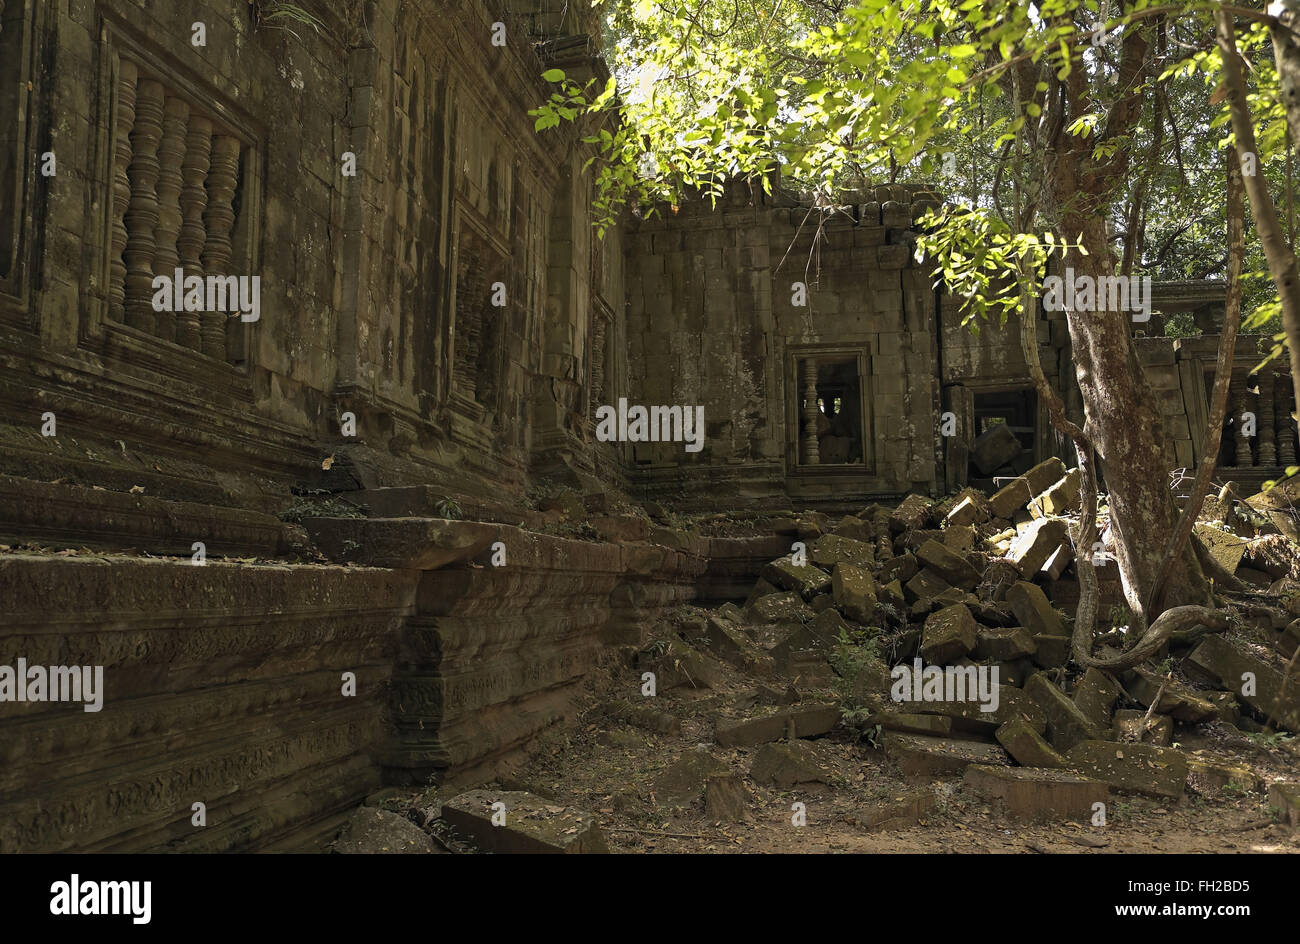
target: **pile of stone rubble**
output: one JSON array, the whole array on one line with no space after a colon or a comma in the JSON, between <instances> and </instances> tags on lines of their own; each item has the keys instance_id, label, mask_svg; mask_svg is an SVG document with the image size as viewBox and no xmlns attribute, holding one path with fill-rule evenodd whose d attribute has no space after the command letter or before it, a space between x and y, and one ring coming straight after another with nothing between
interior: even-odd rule
<instances>
[{"instance_id":1,"label":"pile of stone rubble","mask_svg":"<svg viewBox=\"0 0 1300 944\"><path fill-rule=\"evenodd\" d=\"M1249 783L1253 778L1239 767L1172 748L1179 726L1217 721L1259 732L1266 726L1300 732L1300 683L1287 668L1300 643L1300 585L1291 576L1294 549L1282 538L1241 538L1216 522L1197 529L1213 548L1232 543L1236 559L1217 554L1227 569L1275 592L1275 606L1260 602L1234 607L1234 628L1226 635L1195 631L1173 641L1165 664L1139 666L1116 679L1094 669L1081 673L1069 670L1070 629L1054 598L1068 608L1078 597L1068 573L1073 565L1080 485L1079 473L1050 458L988 496L970 488L941 503L912 494L892 510L872 505L765 567L744 609L725 607L707 623L712 651L752 669L816 680L832 670L828 659L843 639L877 638L882 656L862 700L873 709L864 724L883 731L886 753L909 775L939 775L965 771L968 781L1012 805L1079 814L1112 789L1177 799L1189 781ZM1122 651L1127 627L1117 627L1097 640L1100 655ZM1109 546L1098 546L1103 583L1119 584ZM1274 789L1280 806L1289 789L1281 784ZM759 637L779 639L765 650Z\"/></svg>"},{"instance_id":2,"label":"pile of stone rubble","mask_svg":"<svg viewBox=\"0 0 1300 944\"><path fill-rule=\"evenodd\" d=\"M652 738L697 743L655 774L648 790L655 804L702 805L709 821L745 821L754 789L788 789L829 778L812 747L815 739L855 731L882 750L884 761L910 782L960 778L965 788L1019 819L1093 821L1114 794L1135 794L1175 802L1188 790L1204 796L1227 789L1260 792L1287 822L1300 823L1300 785L1292 774L1264 779L1246 763L1214 751L1181 749L1177 741L1206 725L1266 739L1275 731L1300 732L1300 684L1291 664L1300 646L1300 583L1293 578L1294 544L1228 492L1208 501L1198 533L1227 571L1269 593L1235 594L1226 633L1197 628L1172 640L1166 655L1117 676L1070 665L1070 617L1078 592L1072 576L1080 476L1052 458L1004 484L991 497L971 488L940 502L913 494L893 508L872 505L838 520L811 513L792 521L790 553L767 563L746 601L689 613L631 656L635 673L652 677L657 693L691 692L690 704L661 697L624 698L605 705L605 724L639 730ZM594 816L526 792L504 788L460 794L426 816L477 847L502 851L599 851L606 847ZM862 825L914 820L934 795L922 789L859 810ZM1116 626L1101 625L1093 650L1101 656L1121 652L1130 640L1120 616ZM1103 591L1122 602L1106 539L1097 550Z\"/></svg>"}]
</instances>

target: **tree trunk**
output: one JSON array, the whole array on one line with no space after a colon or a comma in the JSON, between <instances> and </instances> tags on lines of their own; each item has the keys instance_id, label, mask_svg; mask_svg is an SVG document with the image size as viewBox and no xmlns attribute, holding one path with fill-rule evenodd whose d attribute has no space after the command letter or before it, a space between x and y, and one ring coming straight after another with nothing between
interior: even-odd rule
<instances>
[{"instance_id":1,"label":"tree trunk","mask_svg":"<svg viewBox=\"0 0 1300 944\"><path fill-rule=\"evenodd\" d=\"M1278 25L1269 29L1279 81L1281 101L1284 107L1293 140L1300 141L1300 0L1277 0L1268 7L1268 12L1278 19Z\"/></svg>"},{"instance_id":2,"label":"tree trunk","mask_svg":"<svg viewBox=\"0 0 1300 944\"><path fill-rule=\"evenodd\" d=\"M1294 389L1300 395L1300 270L1295 253L1287 246L1262 167L1257 167L1256 174L1243 177L1257 234L1281 302L1281 319L1290 357L1290 370ZM1238 159L1250 153L1258 166L1258 150L1238 52L1232 15L1220 9L1217 15L1217 41L1222 55L1224 83L1227 94ZM1284 104L1294 137L1300 137L1300 44L1286 28L1278 27L1271 30ZM1295 28L1300 28L1300 0L1273 4L1271 11Z\"/></svg>"},{"instance_id":3,"label":"tree trunk","mask_svg":"<svg viewBox=\"0 0 1300 944\"><path fill-rule=\"evenodd\" d=\"M1147 608L1159 613L1163 599L1163 588L1177 558L1193 535L1195 524L1208 491L1216 463L1227 408L1236 339L1240 323L1242 286L1241 281L1245 255L1244 215L1242 175L1237 153L1229 152L1227 158L1226 218L1229 252L1225 317L1221 332L1208 424L1204 436L1195 480L1179 520L1173 544L1167 552L1157 576Z\"/></svg>"},{"instance_id":4,"label":"tree trunk","mask_svg":"<svg viewBox=\"0 0 1300 944\"><path fill-rule=\"evenodd\" d=\"M1130 337L1130 312L1071 310L1067 316L1086 419L1085 430L1096 449L1107 490L1111 524L1126 599L1131 611L1149 623L1160 614L1145 611L1159 568L1174 535L1177 516L1168 474L1176 465L1154 395L1138 363ZM1087 257L1072 249L1066 255L1066 264L1076 273L1097 280L1114 272L1101 215L1072 220L1067 213L1062 225L1066 233L1082 233ZM1195 555L1184 549L1169 576L1163 599L1167 606L1202 605L1209 601L1208 586Z\"/></svg>"},{"instance_id":5,"label":"tree trunk","mask_svg":"<svg viewBox=\"0 0 1300 944\"><path fill-rule=\"evenodd\" d=\"M1175 461L1153 393L1137 361L1130 334L1130 311L1072 310L1067 306L1067 318L1086 419L1085 433L1094 446L1107 487L1110 518L1126 600L1140 627L1148 626L1159 614L1145 612L1160 565L1175 533L1177 514L1168 477ZM1085 136L1058 136L1048 168L1052 215L1059 221L1056 229L1070 241L1078 237L1087 254L1074 247L1065 252L1064 264L1078 276L1090 276L1095 287L1115 270L1105 226L1114 194L1128 172L1128 144L1101 158L1093 156L1097 140ZM1142 113L1141 89L1148 66L1146 37L1141 29L1129 29L1124 35L1116 87L1129 90L1113 102L1107 112L1104 138L1127 139ZM1202 605L1210 601L1208 584L1193 552L1185 550L1172 570L1163 596L1167 606ZM1088 111L1092 104L1082 60L1067 75L1061 89L1062 124ZM1105 307L1095 295L1096 309Z\"/></svg>"}]
</instances>

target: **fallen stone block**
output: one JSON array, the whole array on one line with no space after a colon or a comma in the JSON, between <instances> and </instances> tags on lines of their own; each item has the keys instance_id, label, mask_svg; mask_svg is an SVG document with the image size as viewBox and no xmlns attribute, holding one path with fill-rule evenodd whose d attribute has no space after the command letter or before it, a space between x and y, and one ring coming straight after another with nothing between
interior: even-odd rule
<instances>
[{"instance_id":1,"label":"fallen stone block","mask_svg":"<svg viewBox=\"0 0 1300 944\"><path fill-rule=\"evenodd\" d=\"M710 649L720 658L755 675L766 676L774 673L773 659L769 654L760 650L736 624L711 615L706 622L706 634Z\"/></svg>"},{"instance_id":2,"label":"fallen stone block","mask_svg":"<svg viewBox=\"0 0 1300 944\"><path fill-rule=\"evenodd\" d=\"M467 839L483 851L500 854L572 854L608 852L604 838L594 816L525 792L476 790L461 794L442 806L441 817L460 837ZM502 811L492 807L498 803L504 804L504 825L493 825L493 815Z\"/></svg>"},{"instance_id":3,"label":"fallen stone block","mask_svg":"<svg viewBox=\"0 0 1300 944\"><path fill-rule=\"evenodd\" d=\"M831 579L827 573L809 564L799 565L787 557L770 562L763 567L760 576L772 584L785 590L797 593L806 601L818 593L829 588Z\"/></svg>"},{"instance_id":4,"label":"fallen stone block","mask_svg":"<svg viewBox=\"0 0 1300 944\"><path fill-rule=\"evenodd\" d=\"M1067 545L1062 545L1052 554L1042 568L1042 573L1046 574L1052 581L1060 578L1074 561L1075 557L1073 550Z\"/></svg>"},{"instance_id":5,"label":"fallen stone block","mask_svg":"<svg viewBox=\"0 0 1300 944\"><path fill-rule=\"evenodd\" d=\"M934 503L929 499L923 496L915 494L909 494L890 514L888 519L890 530L895 533L917 530L924 526Z\"/></svg>"},{"instance_id":6,"label":"fallen stone block","mask_svg":"<svg viewBox=\"0 0 1300 944\"><path fill-rule=\"evenodd\" d=\"M1042 668L1049 669L1064 666L1069 659L1071 648L1071 640L1068 636L1041 635L1034 637L1037 649L1031 658L1035 664Z\"/></svg>"},{"instance_id":7,"label":"fallen stone block","mask_svg":"<svg viewBox=\"0 0 1300 944\"><path fill-rule=\"evenodd\" d=\"M889 560L882 565L875 576L879 584L887 584L896 580L902 585L911 580L919 570L919 565L914 555L910 553L905 553Z\"/></svg>"},{"instance_id":8,"label":"fallen stone block","mask_svg":"<svg viewBox=\"0 0 1300 944\"><path fill-rule=\"evenodd\" d=\"M827 534L818 538L808 549L808 556L811 563L826 570L830 570L839 563L845 563L869 570L875 566L874 545L835 534Z\"/></svg>"},{"instance_id":9,"label":"fallen stone block","mask_svg":"<svg viewBox=\"0 0 1300 944\"><path fill-rule=\"evenodd\" d=\"M1235 695L1231 692L1215 691L1203 692L1204 697L1215 707L1215 719L1226 723L1235 725L1240 718L1240 708Z\"/></svg>"},{"instance_id":10,"label":"fallen stone block","mask_svg":"<svg viewBox=\"0 0 1300 944\"><path fill-rule=\"evenodd\" d=\"M917 713L882 711L869 716L865 723L868 728L878 725L882 730L942 737L946 737L952 733L952 719L944 715L936 714L931 715Z\"/></svg>"},{"instance_id":11,"label":"fallen stone block","mask_svg":"<svg viewBox=\"0 0 1300 944\"><path fill-rule=\"evenodd\" d=\"M784 592L762 596L747 607L747 613L750 620L759 624L789 621L804 621L812 616L813 612L798 593Z\"/></svg>"},{"instance_id":12,"label":"fallen stone block","mask_svg":"<svg viewBox=\"0 0 1300 944\"><path fill-rule=\"evenodd\" d=\"M435 852L432 838L403 815L371 807L362 807L352 814L339 837L331 846L333 852L341 854L429 854Z\"/></svg>"},{"instance_id":13,"label":"fallen stone block","mask_svg":"<svg viewBox=\"0 0 1300 944\"><path fill-rule=\"evenodd\" d=\"M715 731L715 741L721 747L737 747L752 746L781 739L792 729L795 737L816 737L829 733L840 720L840 707L834 704L816 704L787 709L764 717L729 722L719 721Z\"/></svg>"},{"instance_id":14,"label":"fallen stone block","mask_svg":"<svg viewBox=\"0 0 1300 944\"><path fill-rule=\"evenodd\" d=\"M875 582L868 570L846 562L840 562L835 565L832 577L832 596L836 604L840 606L845 616L854 621L865 624L874 622L878 614L878 605Z\"/></svg>"},{"instance_id":15,"label":"fallen stone block","mask_svg":"<svg viewBox=\"0 0 1300 944\"><path fill-rule=\"evenodd\" d=\"M1212 702L1188 688L1176 679L1167 679L1147 669L1138 666L1124 677L1127 690L1140 704L1149 707L1159 692L1160 699L1155 711L1185 722L1198 722L1214 717L1217 710Z\"/></svg>"},{"instance_id":16,"label":"fallen stone block","mask_svg":"<svg viewBox=\"0 0 1300 944\"><path fill-rule=\"evenodd\" d=\"M1206 637L1188 657L1188 661L1204 670L1240 699L1265 716L1273 718L1292 731L1300 733L1300 677L1287 680L1284 688L1284 674L1235 644L1215 634ZM1253 690L1248 684L1247 673L1252 673L1254 681Z\"/></svg>"},{"instance_id":17,"label":"fallen stone block","mask_svg":"<svg viewBox=\"0 0 1300 944\"><path fill-rule=\"evenodd\" d=\"M1300 783L1278 781L1270 784L1268 798L1270 807L1278 811L1280 820L1293 828L1300 827Z\"/></svg>"},{"instance_id":18,"label":"fallen stone block","mask_svg":"<svg viewBox=\"0 0 1300 944\"><path fill-rule=\"evenodd\" d=\"M743 610L748 611L756 601L766 596L781 593L780 589L760 577L755 583L753 588L743 604Z\"/></svg>"},{"instance_id":19,"label":"fallen stone block","mask_svg":"<svg viewBox=\"0 0 1300 944\"><path fill-rule=\"evenodd\" d=\"M991 628L980 627L977 632L978 641L973 653L976 659L991 659L1001 661L1008 661L1031 656L1037 652L1037 644L1026 629L1016 626Z\"/></svg>"},{"instance_id":20,"label":"fallen stone block","mask_svg":"<svg viewBox=\"0 0 1300 944\"><path fill-rule=\"evenodd\" d=\"M789 674L795 662L803 663L813 659L826 663L834 646L810 624L797 625L768 652L778 672Z\"/></svg>"},{"instance_id":21,"label":"fallen stone block","mask_svg":"<svg viewBox=\"0 0 1300 944\"><path fill-rule=\"evenodd\" d=\"M698 689L713 689L722 684L724 677L722 666L710 657L678 641L673 641L659 656L642 653L643 664L649 666L656 675L656 685L658 690L666 691L676 687L685 686Z\"/></svg>"},{"instance_id":22,"label":"fallen stone block","mask_svg":"<svg viewBox=\"0 0 1300 944\"><path fill-rule=\"evenodd\" d=\"M973 589L980 581L980 574L967 560L938 541L931 539L920 546L915 553L918 561L944 579L948 584L967 590Z\"/></svg>"},{"instance_id":23,"label":"fallen stone block","mask_svg":"<svg viewBox=\"0 0 1300 944\"><path fill-rule=\"evenodd\" d=\"M1266 516L1278 531L1293 541L1300 543L1300 495L1300 477L1291 477L1279 483L1270 489L1256 493L1246 498L1244 503L1255 511Z\"/></svg>"},{"instance_id":24,"label":"fallen stone block","mask_svg":"<svg viewBox=\"0 0 1300 944\"><path fill-rule=\"evenodd\" d=\"M904 598L909 603L915 603L919 601L932 601L946 593L957 589L948 584L939 574L925 567L904 585Z\"/></svg>"},{"instance_id":25,"label":"fallen stone block","mask_svg":"<svg viewBox=\"0 0 1300 944\"><path fill-rule=\"evenodd\" d=\"M1083 714L1099 729L1108 728L1111 724L1113 708L1120 695L1119 687L1113 678L1097 669L1090 666L1076 686L1073 695L1073 700Z\"/></svg>"},{"instance_id":26,"label":"fallen stone block","mask_svg":"<svg viewBox=\"0 0 1300 944\"><path fill-rule=\"evenodd\" d=\"M626 701L615 701L606 705L606 712L610 717L636 727L661 735L676 735L680 733L680 721L672 715L648 704Z\"/></svg>"},{"instance_id":27,"label":"fallen stone block","mask_svg":"<svg viewBox=\"0 0 1300 944\"><path fill-rule=\"evenodd\" d=\"M735 823L748 821L751 817L749 811L749 792L741 778L731 773L710 775L705 786L705 814L710 821Z\"/></svg>"},{"instance_id":28,"label":"fallen stone block","mask_svg":"<svg viewBox=\"0 0 1300 944\"><path fill-rule=\"evenodd\" d=\"M1066 522L1059 518L1039 518L1028 526L1017 538L1005 558L1013 563L1024 577L1031 578L1042 568L1052 554L1068 540L1068 528Z\"/></svg>"},{"instance_id":29,"label":"fallen stone block","mask_svg":"<svg viewBox=\"0 0 1300 944\"><path fill-rule=\"evenodd\" d=\"M944 608L930 615L925 622L920 651L921 656L926 662L937 665L946 665L955 661L973 650L978 641L975 621L968 608L963 604L956 604Z\"/></svg>"},{"instance_id":30,"label":"fallen stone block","mask_svg":"<svg viewBox=\"0 0 1300 944\"><path fill-rule=\"evenodd\" d=\"M1006 590L1006 601L1011 607L1017 621L1033 636L1049 635L1054 636L1066 636L1064 623L1060 614L1053 608L1043 592L1037 585L1024 581L1018 581Z\"/></svg>"},{"instance_id":31,"label":"fallen stone block","mask_svg":"<svg viewBox=\"0 0 1300 944\"><path fill-rule=\"evenodd\" d=\"M1060 516L1080 509L1081 471L1076 469L1071 471L1033 498L1028 505L1029 513L1035 517Z\"/></svg>"},{"instance_id":32,"label":"fallen stone block","mask_svg":"<svg viewBox=\"0 0 1300 944\"><path fill-rule=\"evenodd\" d=\"M827 688L834 684L836 676L828 660L826 651L821 649L814 650L792 651L785 660L784 664L780 671L803 686L815 688Z\"/></svg>"},{"instance_id":33,"label":"fallen stone block","mask_svg":"<svg viewBox=\"0 0 1300 944\"><path fill-rule=\"evenodd\" d=\"M1217 796L1255 792L1259 787L1258 779L1249 767L1226 758L1218 757L1200 752L1194 752L1187 755L1188 771L1187 786L1199 794L1206 796Z\"/></svg>"},{"instance_id":34,"label":"fallen stone block","mask_svg":"<svg viewBox=\"0 0 1300 944\"><path fill-rule=\"evenodd\" d=\"M1032 496L1041 493L1054 483L1066 476L1067 470L1062 460L1058 457L1053 456L1034 466L1022 476Z\"/></svg>"},{"instance_id":35,"label":"fallen stone block","mask_svg":"<svg viewBox=\"0 0 1300 944\"><path fill-rule=\"evenodd\" d=\"M1006 424L1000 423L990 427L977 437L971 447L970 458L982 475L990 475L1019 456L1024 446Z\"/></svg>"},{"instance_id":36,"label":"fallen stone block","mask_svg":"<svg viewBox=\"0 0 1300 944\"><path fill-rule=\"evenodd\" d=\"M900 581L896 579L880 587L878 598L879 602L892 608L896 615L901 613L906 607L905 595Z\"/></svg>"},{"instance_id":37,"label":"fallen stone block","mask_svg":"<svg viewBox=\"0 0 1300 944\"><path fill-rule=\"evenodd\" d=\"M928 777L959 772L972 764L1006 765L1010 760L999 746L975 741L968 741L889 732L884 739L886 754L908 777Z\"/></svg>"},{"instance_id":38,"label":"fallen stone block","mask_svg":"<svg viewBox=\"0 0 1300 944\"><path fill-rule=\"evenodd\" d=\"M954 730L992 736L998 727L1015 718L1022 718L1039 733L1046 731L1046 717L1040 708L1021 690L1009 685L999 685L996 692L996 706L990 691L986 700L981 698L972 674L977 666L944 666L944 681L941 697L934 689L938 688L938 680L934 679L929 690L923 681L919 692L913 680L910 693L904 679L896 680L890 691L891 702L897 710L920 714L939 714L952 719ZM938 672L937 665L922 669L922 675ZM961 673L968 675L963 683Z\"/></svg>"},{"instance_id":39,"label":"fallen stone block","mask_svg":"<svg viewBox=\"0 0 1300 944\"><path fill-rule=\"evenodd\" d=\"M858 516L846 515L839 523L832 533L839 536L862 542L875 542L874 525Z\"/></svg>"},{"instance_id":40,"label":"fallen stone block","mask_svg":"<svg viewBox=\"0 0 1300 944\"><path fill-rule=\"evenodd\" d=\"M1047 719L1047 739L1058 750L1068 752L1071 747L1083 740L1102 740L1103 732L1072 701L1043 674L1039 673L1031 677L1025 687L1025 692L1043 711Z\"/></svg>"},{"instance_id":41,"label":"fallen stone block","mask_svg":"<svg viewBox=\"0 0 1300 944\"><path fill-rule=\"evenodd\" d=\"M790 743L767 743L758 751L750 770L750 777L757 783L771 783L786 789L803 783L825 783L827 775L818 763L815 753L810 746L797 741Z\"/></svg>"},{"instance_id":42,"label":"fallen stone block","mask_svg":"<svg viewBox=\"0 0 1300 944\"><path fill-rule=\"evenodd\" d=\"M1148 724L1145 711L1122 709L1114 714L1111 735L1113 740L1120 742L1135 741L1166 747L1172 742L1173 728L1173 720L1169 715L1153 714Z\"/></svg>"},{"instance_id":43,"label":"fallen stone block","mask_svg":"<svg viewBox=\"0 0 1300 944\"><path fill-rule=\"evenodd\" d=\"M673 805L689 805L699 798L709 777L721 768L721 762L704 751L692 751L684 754L657 775L654 781L655 796L662 803Z\"/></svg>"},{"instance_id":44,"label":"fallen stone block","mask_svg":"<svg viewBox=\"0 0 1300 944\"><path fill-rule=\"evenodd\" d=\"M1106 782L1117 789L1157 797L1178 798L1182 795L1188 774L1188 765L1185 755L1175 749L1143 744L1110 742L1099 740L1086 740L1078 743L1066 752L1066 758L1072 768L1092 778Z\"/></svg>"},{"instance_id":45,"label":"fallen stone block","mask_svg":"<svg viewBox=\"0 0 1300 944\"><path fill-rule=\"evenodd\" d=\"M963 777L964 784L983 797L994 801L1013 817L1030 821L1079 820L1091 818L1094 803L1105 802L1109 795L1109 786L1105 783L1060 769L971 765L966 768Z\"/></svg>"},{"instance_id":46,"label":"fallen stone block","mask_svg":"<svg viewBox=\"0 0 1300 944\"><path fill-rule=\"evenodd\" d=\"M724 619L739 623L745 620L744 612L735 603L727 602L717 609L716 615Z\"/></svg>"},{"instance_id":47,"label":"fallen stone block","mask_svg":"<svg viewBox=\"0 0 1300 944\"><path fill-rule=\"evenodd\" d=\"M973 496L966 496L956 503L948 513L945 520L949 526L966 526L973 525L987 515Z\"/></svg>"},{"instance_id":48,"label":"fallen stone block","mask_svg":"<svg viewBox=\"0 0 1300 944\"><path fill-rule=\"evenodd\" d=\"M950 526L943 531L943 545L950 550L958 554L965 554L972 549L978 536L974 528L969 526Z\"/></svg>"},{"instance_id":49,"label":"fallen stone block","mask_svg":"<svg viewBox=\"0 0 1300 944\"><path fill-rule=\"evenodd\" d=\"M1051 747L1026 719L1018 717L1010 720L998 728L995 735L998 741L1016 762L1024 767L1049 768L1063 768L1069 765L1064 756Z\"/></svg>"},{"instance_id":50,"label":"fallen stone block","mask_svg":"<svg viewBox=\"0 0 1300 944\"><path fill-rule=\"evenodd\" d=\"M1201 540L1210 556L1230 574L1236 573L1249 546L1248 540L1214 527L1195 525L1194 532Z\"/></svg>"},{"instance_id":51,"label":"fallen stone block","mask_svg":"<svg viewBox=\"0 0 1300 944\"><path fill-rule=\"evenodd\" d=\"M903 551L915 554L919 548L927 542L933 540L941 544L945 533L941 530L936 528L925 528L907 532L899 536L898 541Z\"/></svg>"},{"instance_id":52,"label":"fallen stone block","mask_svg":"<svg viewBox=\"0 0 1300 944\"><path fill-rule=\"evenodd\" d=\"M1006 484L989 498L989 507L992 514L996 517L1002 519L1010 519L1017 510L1024 509L1033 496L1026 480L1022 477L1018 477Z\"/></svg>"},{"instance_id":53,"label":"fallen stone block","mask_svg":"<svg viewBox=\"0 0 1300 944\"><path fill-rule=\"evenodd\" d=\"M899 792L892 796L865 804L856 810L851 819L857 826L871 832L905 827L915 825L937 806L937 798L930 788L916 788Z\"/></svg>"}]
</instances>

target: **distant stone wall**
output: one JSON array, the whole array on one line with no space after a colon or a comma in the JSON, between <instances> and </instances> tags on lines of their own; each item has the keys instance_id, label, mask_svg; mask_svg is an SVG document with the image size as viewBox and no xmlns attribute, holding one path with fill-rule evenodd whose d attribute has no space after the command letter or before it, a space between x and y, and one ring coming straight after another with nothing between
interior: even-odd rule
<instances>
[{"instance_id":1,"label":"distant stone wall","mask_svg":"<svg viewBox=\"0 0 1300 944\"><path fill-rule=\"evenodd\" d=\"M685 454L680 443L635 443L624 447L634 478L650 495L679 486L701 502L787 498L824 500L931 490L937 481L938 385L935 371L939 327L931 278L913 262L909 236L913 218L937 202L922 186L878 187L859 204L828 216L742 186L734 186L716 211L696 200L665 216L629 225L626 237L629 357L628 395L632 403L704 405L708 440L699 454ZM809 389L840 403L843 430L819 431L810 443Z\"/></svg>"}]
</instances>

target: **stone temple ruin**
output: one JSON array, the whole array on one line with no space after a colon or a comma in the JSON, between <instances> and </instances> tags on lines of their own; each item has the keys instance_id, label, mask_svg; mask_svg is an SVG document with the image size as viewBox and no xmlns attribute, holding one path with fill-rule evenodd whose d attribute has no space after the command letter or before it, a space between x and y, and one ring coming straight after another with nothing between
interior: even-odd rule
<instances>
[{"instance_id":1,"label":"stone temple ruin","mask_svg":"<svg viewBox=\"0 0 1300 944\"><path fill-rule=\"evenodd\" d=\"M794 194L733 184L716 205L698 200L595 236L588 146L564 130L537 135L528 112L549 93L541 71L606 77L587 5L537 0L305 3L323 26L287 34L257 21L258 4L0 0L0 622L0 665L103 666L101 711L38 700L0 703L0 851L270 850L319 848L381 786L477 785L503 773L541 735L569 721L594 678L649 643L648 628L685 606L743 604L772 561L868 504L927 499L917 533L937 523L931 502L973 484L989 493L1066 455L1031 387L1014 323L973 334L961 325L961 299L945 293L913 259L914 220L943 197L924 185L875 186L823 220ZM1213 378L1221 283L1156 285L1155 316L1135 343L1181 468L1195 463ZM1247 377L1254 360L1239 356L1231 412L1259 417L1253 440L1225 429L1219 463L1246 495L1296 461L1292 390L1285 370ZM596 411L620 403L704 407L703 449L692 453L678 441L601 441ZM159 310L155 276L259 277L260 314L248 321L209 299ZM1044 370L1080 416L1064 314L1047 312L1036 327ZM1191 312L1202 336L1161 337L1162 318ZM1060 570L1035 578L1068 607L1072 580ZM920 545L878 583L914 580ZM891 543L887 514L849 539ZM826 590L768 585L807 607ZM731 533L698 525L717 513L752 526ZM754 646L715 626L715 646ZM210 824L192 827L192 803L205 803ZM206 23L206 46L192 43L193 22ZM490 44L496 22L507 25L505 46ZM1023 639L988 643L1003 655Z\"/></svg>"}]
</instances>

